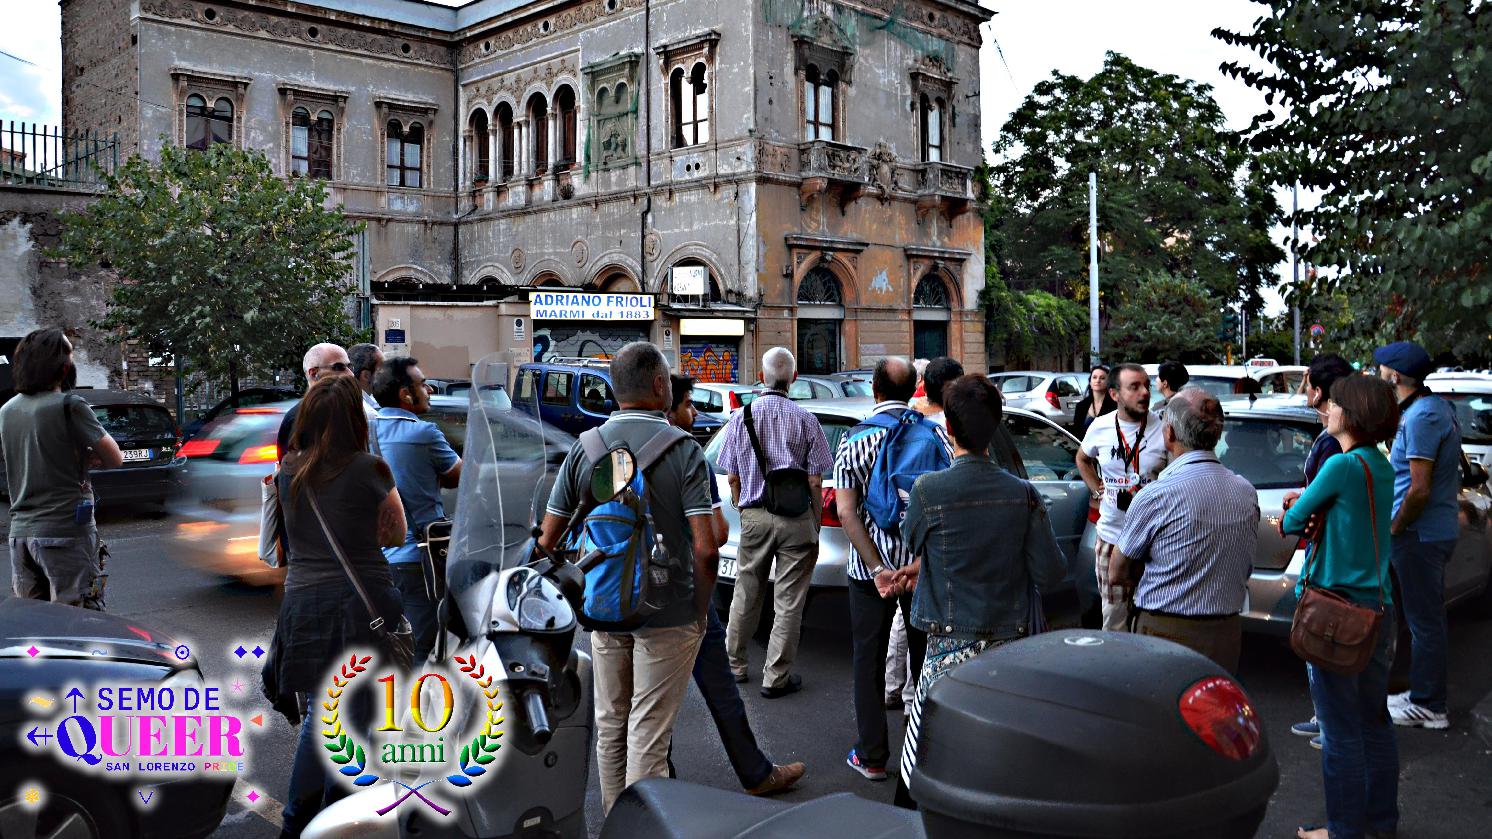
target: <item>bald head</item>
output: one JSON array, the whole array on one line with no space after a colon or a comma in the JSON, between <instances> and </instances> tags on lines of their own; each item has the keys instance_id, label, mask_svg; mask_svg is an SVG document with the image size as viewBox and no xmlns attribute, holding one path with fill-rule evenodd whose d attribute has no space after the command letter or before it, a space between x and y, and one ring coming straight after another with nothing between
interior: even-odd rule
<instances>
[{"instance_id":1,"label":"bald head","mask_svg":"<svg viewBox=\"0 0 1492 839\"><path fill-rule=\"evenodd\" d=\"M887 401L908 402L916 391L917 373L912 363L901 357L890 356L882 359L875 365L872 384L875 399L879 402Z\"/></svg>"},{"instance_id":2,"label":"bald head","mask_svg":"<svg viewBox=\"0 0 1492 839\"><path fill-rule=\"evenodd\" d=\"M303 359L303 370L309 382L314 382L325 375L342 375L351 373L350 362L346 350L341 346L330 343L320 343L309 349ZM342 369L338 370L333 367L338 364L342 365Z\"/></svg>"},{"instance_id":3,"label":"bald head","mask_svg":"<svg viewBox=\"0 0 1492 839\"><path fill-rule=\"evenodd\" d=\"M1217 398L1205 390L1197 387L1186 387L1179 391L1166 403L1166 423L1175 444L1183 451L1211 451L1215 449L1222 435L1224 418L1220 403Z\"/></svg>"}]
</instances>

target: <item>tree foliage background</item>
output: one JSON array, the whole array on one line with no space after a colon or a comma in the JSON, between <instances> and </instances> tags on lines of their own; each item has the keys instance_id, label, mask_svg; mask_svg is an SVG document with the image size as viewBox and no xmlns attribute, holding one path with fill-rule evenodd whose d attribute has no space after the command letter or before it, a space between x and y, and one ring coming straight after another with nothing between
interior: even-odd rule
<instances>
[{"instance_id":1,"label":"tree foliage background","mask_svg":"<svg viewBox=\"0 0 1492 839\"><path fill-rule=\"evenodd\" d=\"M1277 201L1252 164L1252 155L1240 135L1229 130L1209 86L1151 70L1111 51L1102 69L1089 80L1058 73L1039 83L1003 126L989 170L990 193L999 198L986 229L1000 278L1012 290L1040 289L1087 308L1088 172L1098 173L1099 201L1101 317L1106 321L1149 276L1162 275L1196 283L1218 308L1239 301L1252 313L1262 308L1259 289L1276 281L1274 270L1286 255L1268 236L1282 215ZM1105 330L1105 343L1120 339L1111 320Z\"/></svg>"},{"instance_id":2,"label":"tree foliage background","mask_svg":"<svg viewBox=\"0 0 1492 839\"><path fill-rule=\"evenodd\" d=\"M1266 70L1228 63L1223 70L1264 92L1269 111L1255 118L1251 140L1271 181L1322 193L1318 207L1301 212L1298 221L1316 237L1306 246L1305 259L1321 268L1300 293L1303 300L1339 294L1352 302L1351 334L1357 349L1395 338L1418 338L1433 352L1450 350L1469 360L1492 357L1492 282L1488 262L1492 249L1492 4L1475 0L1359 0L1322 4L1267 0L1251 33L1213 32L1223 42L1252 50L1269 66Z\"/></svg>"},{"instance_id":3,"label":"tree foliage background","mask_svg":"<svg viewBox=\"0 0 1492 839\"><path fill-rule=\"evenodd\" d=\"M1216 337L1221 318L1218 304L1201 283L1195 280L1163 274L1153 274L1142 279L1126 292L1123 302L1112 309L1108 343L1110 357L1127 360L1154 360L1171 359L1193 363L1215 363L1219 361L1220 345Z\"/></svg>"},{"instance_id":4,"label":"tree foliage background","mask_svg":"<svg viewBox=\"0 0 1492 839\"><path fill-rule=\"evenodd\" d=\"M304 349L320 341L347 341L353 331L346 300L355 290L351 270L353 238L362 226L346 219L339 207L326 208L326 186L318 179L283 179L273 173L264 154L215 144L203 153L167 145L155 165L137 156L107 178L107 192L84 210L63 215L63 236L54 256L76 264L99 264L120 274L101 328L117 330L123 338L162 347L183 358L187 370L230 383L235 394L239 378L299 368Z\"/></svg>"}]
</instances>

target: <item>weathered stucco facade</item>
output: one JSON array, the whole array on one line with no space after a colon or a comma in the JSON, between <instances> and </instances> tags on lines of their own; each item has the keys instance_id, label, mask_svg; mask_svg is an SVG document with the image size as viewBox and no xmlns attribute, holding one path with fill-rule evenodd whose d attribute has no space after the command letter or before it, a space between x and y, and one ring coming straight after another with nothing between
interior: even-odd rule
<instances>
[{"instance_id":1,"label":"weathered stucco facade","mask_svg":"<svg viewBox=\"0 0 1492 839\"><path fill-rule=\"evenodd\" d=\"M364 260L379 341L423 359L431 375L460 376L486 351L507 351L513 360L607 352L632 336L652 339L685 368L710 378L754 379L759 351L779 343L796 349L806 370L857 368L887 354L951 354L984 369L982 227L972 207L971 167L979 161L978 54L986 11L964 0L481 0L453 9L407 0L64 0L64 120L70 127L118 130L128 152L154 156L162 143L227 142L264 151L279 172L327 177L332 199L367 224ZM604 305L536 321L529 295L538 289L644 294L633 320L613 321ZM80 82L104 73L136 81L138 96L110 96Z\"/></svg>"}]
</instances>

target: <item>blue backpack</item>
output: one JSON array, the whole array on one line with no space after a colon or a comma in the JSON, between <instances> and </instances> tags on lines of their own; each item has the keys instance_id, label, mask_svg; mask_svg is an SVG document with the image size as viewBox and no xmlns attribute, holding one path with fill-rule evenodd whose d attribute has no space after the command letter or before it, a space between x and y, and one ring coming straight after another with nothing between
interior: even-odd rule
<instances>
[{"instance_id":1,"label":"blue backpack","mask_svg":"<svg viewBox=\"0 0 1492 839\"><path fill-rule=\"evenodd\" d=\"M581 621L588 629L620 632L638 628L653 614L678 600L683 577L690 572L679 558L671 556L655 528L650 508L647 472L675 445L690 438L686 432L672 426L662 429L635 454L636 472L629 486L613 499L596 505L576 524L567 546L574 551L581 571L585 573L585 589ZM587 430L579 438L591 469L615 449L628 448L625 444L608 445L599 429Z\"/></svg>"},{"instance_id":2,"label":"blue backpack","mask_svg":"<svg viewBox=\"0 0 1492 839\"><path fill-rule=\"evenodd\" d=\"M896 535L906 514L912 486L917 478L924 474L949 468L951 459L937 432L938 425L911 408L900 411L887 411L869 416L850 432L851 439L882 429L886 431L879 448L864 494L864 507L877 527L884 533Z\"/></svg>"}]
</instances>

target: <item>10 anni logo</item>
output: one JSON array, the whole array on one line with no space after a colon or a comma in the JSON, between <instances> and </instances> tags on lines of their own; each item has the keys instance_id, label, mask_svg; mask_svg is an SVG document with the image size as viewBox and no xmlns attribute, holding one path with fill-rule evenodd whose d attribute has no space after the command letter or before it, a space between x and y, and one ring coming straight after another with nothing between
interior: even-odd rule
<instances>
[{"instance_id":1,"label":"10 anni logo","mask_svg":"<svg viewBox=\"0 0 1492 839\"><path fill-rule=\"evenodd\" d=\"M502 710L493 678L473 657L454 657L462 675L449 677L443 672L425 672L413 677L408 690L409 728L399 722L401 672L389 672L374 681L382 686L382 725L372 733L371 750L358 741L352 730L356 724L343 718L352 684L368 671L372 656L354 654L333 673L322 704L325 745L338 772L358 787L368 787L386 779L407 791L392 804L377 811L382 816L413 796L444 816L451 812L420 791L442 780L457 788L468 788L485 773L500 747ZM457 691L452 689L452 678L460 685L470 684L477 692L461 691L474 702L481 715L471 722L475 732L447 743L446 732L456 708ZM423 773L417 787L387 776L409 764L431 765L444 776L427 780Z\"/></svg>"}]
</instances>

